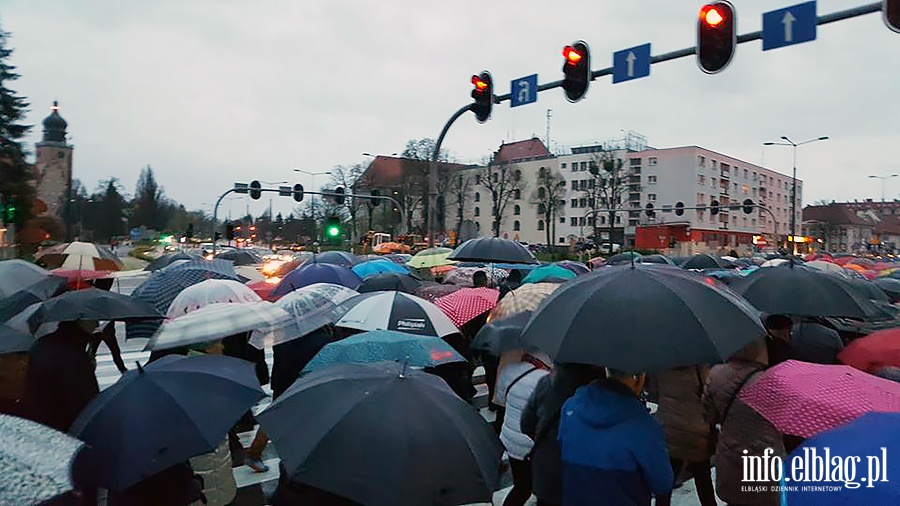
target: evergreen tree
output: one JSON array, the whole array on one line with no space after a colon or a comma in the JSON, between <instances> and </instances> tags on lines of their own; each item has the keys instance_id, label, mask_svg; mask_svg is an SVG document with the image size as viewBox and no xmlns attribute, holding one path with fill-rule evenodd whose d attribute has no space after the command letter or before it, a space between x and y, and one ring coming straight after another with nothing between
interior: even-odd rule
<instances>
[{"instance_id":1,"label":"evergreen tree","mask_svg":"<svg viewBox=\"0 0 900 506\"><path fill-rule=\"evenodd\" d=\"M131 225L135 227L145 226L149 229L161 231L165 229L174 210L165 200L163 190L156 181L151 167L147 166L142 170L137 183L133 203L133 209Z\"/></svg>"}]
</instances>

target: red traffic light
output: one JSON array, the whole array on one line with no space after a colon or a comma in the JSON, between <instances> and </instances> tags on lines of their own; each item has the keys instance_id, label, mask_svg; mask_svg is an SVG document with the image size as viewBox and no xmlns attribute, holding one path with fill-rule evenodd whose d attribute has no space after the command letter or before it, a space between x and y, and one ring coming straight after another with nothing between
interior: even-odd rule
<instances>
[{"instance_id":1,"label":"red traffic light","mask_svg":"<svg viewBox=\"0 0 900 506\"><path fill-rule=\"evenodd\" d=\"M586 42L580 40L569 45L565 46L562 52L564 59L563 71L564 75L562 86L568 101L572 102L576 102L584 96L592 79L590 67L590 52Z\"/></svg>"},{"instance_id":2,"label":"red traffic light","mask_svg":"<svg viewBox=\"0 0 900 506\"><path fill-rule=\"evenodd\" d=\"M487 71L483 71L481 74L472 76L471 82L475 87L472 91L471 97L475 100L470 109L475 113L478 122L483 123L490 117L493 103L493 96L492 75Z\"/></svg>"},{"instance_id":3,"label":"red traffic light","mask_svg":"<svg viewBox=\"0 0 900 506\"><path fill-rule=\"evenodd\" d=\"M696 53L698 65L704 72L711 74L718 73L728 65L733 57L737 45L736 22L735 10L732 4L724 0L720 0L703 6L699 12L697 26L697 42Z\"/></svg>"},{"instance_id":4,"label":"red traffic light","mask_svg":"<svg viewBox=\"0 0 900 506\"><path fill-rule=\"evenodd\" d=\"M713 5L705 5L700 12L700 19L707 25L711 27L715 27L721 24L725 19L717 6Z\"/></svg>"},{"instance_id":5,"label":"red traffic light","mask_svg":"<svg viewBox=\"0 0 900 506\"><path fill-rule=\"evenodd\" d=\"M584 55L571 46L566 46L563 50L563 55L566 60L567 64L575 65L579 63L584 57Z\"/></svg>"},{"instance_id":6,"label":"red traffic light","mask_svg":"<svg viewBox=\"0 0 900 506\"><path fill-rule=\"evenodd\" d=\"M471 81L475 87L475 91L480 92L484 91L489 85L484 79L477 75L473 75Z\"/></svg>"}]
</instances>

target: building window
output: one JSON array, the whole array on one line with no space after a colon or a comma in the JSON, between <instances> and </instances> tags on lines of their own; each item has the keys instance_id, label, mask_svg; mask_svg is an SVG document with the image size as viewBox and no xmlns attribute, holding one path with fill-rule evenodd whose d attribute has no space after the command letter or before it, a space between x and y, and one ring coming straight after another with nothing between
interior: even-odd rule
<instances>
[{"instance_id":1,"label":"building window","mask_svg":"<svg viewBox=\"0 0 900 506\"><path fill-rule=\"evenodd\" d=\"M514 223L513 230L516 231L520 231L520 221L516 220Z\"/></svg>"},{"instance_id":2,"label":"building window","mask_svg":"<svg viewBox=\"0 0 900 506\"><path fill-rule=\"evenodd\" d=\"M737 225L737 216L732 216L732 225Z\"/></svg>"},{"instance_id":3,"label":"building window","mask_svg":"<svg viewBox=\"0 0 900 506\"><path fill-rule=\"evenodd\" d=\"M752 189L752 195L755 199L758 196L758 194L757 196L758 191L756 187L755 187L753 188Z\"/></svg>"},{"instance_id":4,"label":"building window","mask_svg":"<svg viewBox=\"0 0 900 506\"><path fill-rule=\"evenodd\" d=\"M630 166L633 167L640 167L642 163L642 162L641 158L631 158L629 161Z\"/></svg>"},{"instance_id":5,"label":"building window","mask_svg":"<svg viewBox=\"0 0 900 506\"><path fill-rule=\"evenodd\" d=\"M647 197L648 201L656 201L657 197L657 195L655 194L648 194Z\"/></svg>"},{"instance_id":6,"label":"building window","mask_svg":"<svg viewBox=\"0 0 900 506\"><path fill-rule=\"evenodd\" d=\"M602 216L601 215L600 220L601 225L605 225L606 223L606 216Z\"/></svg>"},{"instance_id":7,"label":"building window","mask_svg":"<svg viewBox=\"0 0 900 506\"><path fill-rule=\"evenodd\" d=\"M559 237L558 240L559 243L564 243L565 241L564 237Z\"/></svg>"},{"instance_id":8,"label":"building window","mask_svg":"<svg viewBox=\"0 0 900 506\"><path fill-rule=\"evenodd\" d=\"M521 170L519 170L517 169L514 174L514 181L520 181L521 179L521 174L522 176Z\"/></svg>"},{"instance_id":9,"label":"building window","mask_svg":"<svg viewBox=\"0 0 900 506\"><path fill-rule=\"evenodd\" d=\"M480 192L475 192L474 197L474 202L480 202Z\"/></svg>"},{"instance_id":10,"label":"building window","mask_svg":"<svg viewBox=\"0 0 900 506\"><path fill-rule=\"evenodd\" d=\"M578 181L576 180L572 180L571 183L571 188L573 191L577 191L578 189Z\"/></svg>"},{"instance_id":11,"label":"building window","mask_svg":"<svg viewBox=\"0 0 900 506\"><path fill-rule=\"evenodd\" d=\"M655 175L649 175L648 178L648 184L656 184L657 182L657 176Z\"/></svg>"},{"instance_id":12,"label":"building window","mask_svg":"<svg viewBox=\"0 0 900 506\"><path fill-rule=\"evenodd\" d=\"M521 190L519 189L515 189L513 192L513 199L516 200L520 200L521 198Z\"/></svg>"},{"instance_id":13,"label":"building window","mask_svg":"<svg viewBox=\"0 0 900 506\"><path fill-rule=\"evenodd\" d=\"M481 176L480 174L476 174L475 177L475 183L476 185L481 184Z\"/></svg>"},{"instance_id":14,"label":"building window","mask_svg":"<svg viewBox=\"0 0 900 506\"><path fill-rule=\"evenodd\" d=\"M545 199L546 195L546 191L545 188L541 187L539 187L538 190L538 199L542 200Z\"/></svg>"},{"instance_id":15,"label":"building window","mask_svg":"<svg viewBox=\"0 0 900 506\"><path fill-rule=\"evenodd\" d=\"M579 217L579 226L585 226L585 217Z\"/></svg>"},{"instance_id":16,"label":"building window","mask_svg":"<svg viewBox=\"0 0 900 506\"><path fill-rule=\"evenodd\" d=\"M571 217L570 220L570 226L578 226L578 221L577 217Z\"/></svg>"},{"instance_id":17,"label":"building window","mask_svg":"<svg viewBox=\"0 0 900 506\"><path fill-rule=\"evenodd\" d=\"M715 178L710 178L710 187L715 188L717 187L717 179Z\"/></svg>"},{"instance_id":18,"label":"building window","mask_svg":"<svg viewBox=\"0 0 900 506\"><path fill-rule=\"evenodd\" d=\"M565 224L565 217L560 217L559 219L559 223L561 224Z\"/></svg>"},{"instance_id":19,"label":"building window","mask_svg":"<svg viewBox=\"0 0 900 506\"><path fill-rule=\"evenodd\" d=\"M591 198L589 198L587 202L588 207L590 208L594 208L595 206L595 199Z\"/></svg>"},{"instance_id":20,"label":"building window","mask_svg":"<svg viewBox=\"0 0 900 506\"><path fill-rule=\"evenodd\" d=\"M480 223L477 222L475 223L476 227L476 231L480 232Z\"/></svg>"},{"instance_id":21,"label":"building window","mask_svg":"<svg viewBox=\"0 0 900 506\"><path fill-rule=\"evenodd\" d=\"M615 217L615 223L617 224L621 224L621 216L616 215L618 216Z\"/></svg>"},{"instance_id":22,"label":"building window","mask_svg":"<svg viewBox=\"0 0 900 506\"><path fill-rule=\"evenodd\" d=\"M701 174L697 176L697 184L702 186L706 184L706 179L704 175Z\"/></svg>"},{"instance_id":23,"label":"building window","mask_svg":"<svg viewBox=\"0 0 900 506\"><path fill-rule=\"evenodd\" d=\"M717 170L717 161L715 160L711 160L711 168L715 170L716 168Z\"/></svg>"},{"instance_id":24,"label":"building window","mask_svg":"<svg viewBox=\"0 0 900 506\"><path fill-rule=\"evenodd\" d=\"M587 225L592 227L595 226L596 222L596 217L592 216L589 216L587 220Z\"/></svg>"},{"instance_id":25,"label":"building window","mask_svg":"<svg viewBox=\"0 0 900 506\"><path fill-rule=\"evenodd\" d=\"M648 159L648 165L651 166L656 166L658 161L656 157L651 157L649 158Z\"/></svg>"},{"instance_id":26,"label":"building window","mask_svg":"<svg viewBox=\"0 0 900 506\"><path fill-rule=\"evenodd\" d=\"M587 203L586 198L582 198L580 199L579 200L579 207L583 208L587 207Z\"/></svg>"},{"instance_id":27,"label":"building window","mask_svg":"<svg viewBox=\"0 0 900 506\"><path fill-rule=\"evenodd\" d=\"M586 191L588 188L588 180L580 180L579 185L580 192L581 191Z\"/></svg>"},{"instance_id":28,"label":"building window","mask_svg":"<svg viewBox=\"0 0 900 506\"><path fill-rule=\"evenodd\" d=\"M580 170L582 171L586 171L587 169L587 162L580 162Z\"/></svg>"},{"instance_id":29,"label":"building window","mask_svg":"<svg viewBox=\"0 0 900 506\"><path fill-rule=\"evenodd\" d=\"M521 214L521 208L519 205L515 205L513 214L517 216Z\"/></svg>"},{"instance_id":30,"label":"building window","mask_svg":"<svg viewBox=\"0 0 900 506\"><path fill-rule=\"evenodd\" d=\"M544 225L544 221L542 220L538 220L537 225L537 230L539 231L543 231L545 227Z\"/></svg>"},{"instance_id":31,"label":"building window","mask_svg":"<svg viewBox=\"0 0 900 506\"><path fill-rule=\"evenodd\" d=\"M744 180L749 178L749 173L748 169L743 169Z\"/></svg>"},{"instance_id":32,"label":"building window","mask_svg":"<svg viewBox=\"0 0 900 506\"><path fill-rule=\"evenodd\" d=\"M698 155L698 166L701 167L705 167L706 165L706 157L701 155Z\"/></svg>"},{"instance_id":33,"label":"building window","mask_svg":"<svg viewBox=\"0 0 900 506\"><path fill-rule=\"evenodd\" d=\"M570 207L573 208L577 208L578 206L578 199L571 199L570 203Z\"/></svg>"},{"instance_id":34,"label":"building window","mask_svg":"<svg viewBox=\"0 0 900 506\"><path fill-rule=\"evenodd\" d=\"M566 163L561 163L561 169L566 169L567 165Z\"/></svg>"},{"instance_id":35,"label":"building window","mask_svg":"<svg viewBox=\"0 0 900 506\"><path fill-rule=\"evenodd\" d=\"M480 215L480 209L479 207L475 207L474 210L474 215L475 217L479 217Z\"/></svg>"}]
</instances>

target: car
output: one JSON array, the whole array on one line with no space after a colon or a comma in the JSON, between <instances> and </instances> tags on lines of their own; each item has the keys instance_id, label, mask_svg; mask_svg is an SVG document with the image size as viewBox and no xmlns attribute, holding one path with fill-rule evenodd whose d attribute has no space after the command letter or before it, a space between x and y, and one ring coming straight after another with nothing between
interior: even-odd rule
<instances>
[{"instance_id":1,"label":"car","mask_svg":"<svg viewBox=\"0 0 900 506\"><path fill-rule=\"evenodd\" d=\"M621 244L612 243L612 248L610 248L610 243L606 242L607 243L602 243L599 247L599 252L602 254L618 253L621 249Z\"/></svg>"}]
</instances>

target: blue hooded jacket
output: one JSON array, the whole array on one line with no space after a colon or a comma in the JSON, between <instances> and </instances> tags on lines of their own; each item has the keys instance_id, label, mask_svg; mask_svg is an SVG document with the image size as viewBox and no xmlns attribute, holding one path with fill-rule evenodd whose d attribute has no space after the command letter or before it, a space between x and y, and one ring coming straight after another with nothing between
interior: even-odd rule
<instances>
[{"instance_id":1,"label":"blue hooded jacket","mask_svg":"<svg viewBox=\"0 0 900 506\"><path fill-rule=\"evenodd\" d=\"M671 492L674 480L662 429L628 388L614 380L600 380L580 388L563 406L560 423L559 438L563 463L563 506L606 505L617 506L650 505L652 495L666 495Z\"/></svg>"}]
</instances>

